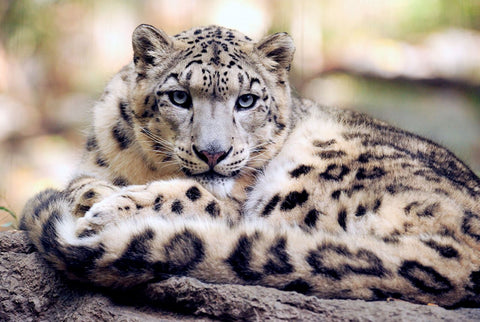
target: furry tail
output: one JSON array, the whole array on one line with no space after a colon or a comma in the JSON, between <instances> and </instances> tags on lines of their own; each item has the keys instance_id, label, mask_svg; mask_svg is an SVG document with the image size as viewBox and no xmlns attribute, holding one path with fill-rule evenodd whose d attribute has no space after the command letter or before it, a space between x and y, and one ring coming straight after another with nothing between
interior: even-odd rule
<instances>
[{"instance_id":1,"label":"furry tail","mask_svg":"<svg viewBox=\"0 0 480 322\"><path fill-rule=\"evenodd\" d=\"M256 284L309 294L324 298L344 298L374 300L395 297L421 303L434 303L444 306L466 305L480 306L480 258L478 252L460 243L455 244L456 256L446 256L430 245L441 245L442 241L435 236L403 236L394 243L386 243L368 235L354 236L346 234L332 236L321 232L307 232L297 227L274 227L263 221L246 222L236 226L228 225L224 220L202 218L165 220L156 216L132 217L107 225L101 230L90 235L76 236L77 218L71 215L71 203L63 192L48 190L41 193L28 202L21 221L21 228L29 231L30 237L40 252L59 270L65 272L68 277L107 287L125 288L162 279L172 275L183 275L214 283Z\"/></svg>"}]
</instances>

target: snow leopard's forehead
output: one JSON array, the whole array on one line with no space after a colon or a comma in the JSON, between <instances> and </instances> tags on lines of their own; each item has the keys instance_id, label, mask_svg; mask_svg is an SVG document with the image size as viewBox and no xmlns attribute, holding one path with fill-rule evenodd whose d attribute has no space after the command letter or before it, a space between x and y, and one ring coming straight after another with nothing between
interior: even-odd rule
<instances>
[{"instance_id":1,"label":"snow leopard's forehead","mask_svg":"<svg viewBox=\"0 0 480 322\"><path fill-rule=\"evenodd\" d=\"M231 29L215 26L207 26L209 27L195 28L191 29L174 36L174 39L187 45L187 47L183 52L182 58L190 61L186 64L202 64L218 70L221 69L235 67L242 69L242 65L246 62L253 47L253 42L251 39L239 32Z\"/></svg>"},{"instance_id":2,"label":"snow leopard's forehead","mask_svg":"<svg viewBox=\"0 0 480 322\"><path fill-rule=\"evenodd\" d=\"M186 42L189 44L199 44L204 43L211 46L214 42L220 42L225 43L236 46L240 45L243 43L250 43L253 41L249 37L235 30L223 27L211 25L212 26L193 28L182 32L172 37L178 40Z\"/></svg>"}]
</instances>

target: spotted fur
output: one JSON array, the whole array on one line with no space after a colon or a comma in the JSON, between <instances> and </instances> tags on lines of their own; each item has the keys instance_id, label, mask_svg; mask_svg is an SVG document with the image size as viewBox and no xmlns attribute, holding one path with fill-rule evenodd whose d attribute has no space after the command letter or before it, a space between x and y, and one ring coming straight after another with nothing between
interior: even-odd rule
<instances>
[{"instance_id":1,"label":"spotted fur","mask_svg":"<svg viewBox=\"0 0 480 322\"><path fill-rule=\"evenodd\" d=\"M291 96L287 75L295 49L290 37L284 33L272 35L257 43L236 31L214 26L195 28L172 37L151 26L141 24L133 34L133 62L122 69L107 86L94 111L92 132L88 138L80 173L63 191L45 190L26 204L21 223L40 252L57 268L72 278L111 288L128 288L172 275L188 275L207 282L263 285L328 298L377 300L393 297L420 303L435 303L445 306L480 305L480 179L450 152L434 143L361 114L319 106L310 101Z\"/></svg>"}]
</instances>

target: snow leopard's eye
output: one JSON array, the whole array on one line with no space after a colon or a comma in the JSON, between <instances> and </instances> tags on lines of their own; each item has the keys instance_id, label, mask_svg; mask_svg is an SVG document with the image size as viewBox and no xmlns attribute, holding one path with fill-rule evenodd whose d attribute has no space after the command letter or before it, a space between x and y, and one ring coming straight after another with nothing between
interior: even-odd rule
<instances>
[{"instance_id":1,"label":"snow leopard's eye","mask_svg":"<svg viewBox=\"0 0 480 322\"><path fill-rule=\"evenodd\" d=\"M190 108L192 103L192 101L190 96L187 92L178 90L176 91L172 91L168 93L168 96L171 102L175 105L184 108Z\"/></svg>"},{"instance_id":2,"label":"snow leopard's eye","mask_svg":"<svg viewBox=\"0 0 480 322\"><path fill-rule=\"evenodd\" d=\"M238 97L236 104L237 111L238 110L243 110L252 108L255 104L257 102L258 96L251 94L245 94Z\"/></svg>"}]
</instances>

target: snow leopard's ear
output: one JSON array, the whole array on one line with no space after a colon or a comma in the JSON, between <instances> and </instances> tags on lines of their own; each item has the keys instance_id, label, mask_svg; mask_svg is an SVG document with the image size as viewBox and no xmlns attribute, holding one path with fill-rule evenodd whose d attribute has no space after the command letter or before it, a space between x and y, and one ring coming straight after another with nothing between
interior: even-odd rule
<instances>
[{"instance_id":1,"label":"snow leopard's ear","mask_svg":"<svg viewBox=\"0 0 480 322\"><path fill-rule=\"evenodd\" d=\"M291 37L287 33L283 32L284 33L277 33L269 36L265 38L256 44L256 48L258 53L263 57L271 59L273 62L272 67L277 70L283 69L289 71L291 62L292 62L295 50L295 46Z\"/></svg>"},{"instance_id":2,"label":"snow leopard's ear","mask_svg":"<svg viewBox=\"0 0 480 322\"><path fill-rule=\"evenodd\" d=\"M137 67L144 67L147 65L152 65L154 66L166 57L173 49L173 43L170 37L162 31L150 25L145 24L141 24L133 31L132 42L134 54L134 62Z\"/></svg>"}]
</instances>

